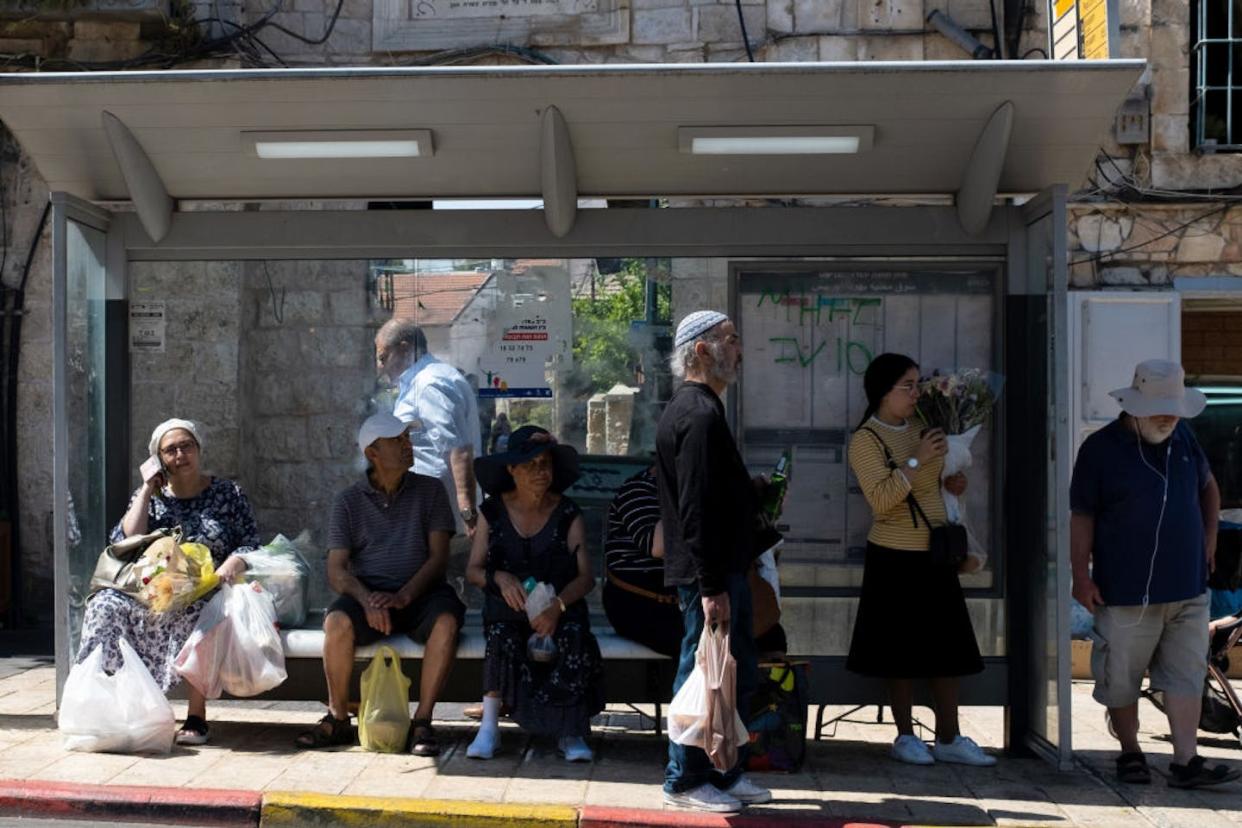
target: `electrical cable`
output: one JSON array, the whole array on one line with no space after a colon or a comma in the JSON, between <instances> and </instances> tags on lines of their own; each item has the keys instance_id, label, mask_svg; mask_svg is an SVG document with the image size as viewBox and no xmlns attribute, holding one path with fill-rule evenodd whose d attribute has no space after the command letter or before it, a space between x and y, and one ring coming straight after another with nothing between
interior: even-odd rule
<instances>
[{"instance_id":1,"label":"electrical cable","mask_svg":"<svg viewBox=\"0 0 1242 828\"><path fill-rule=\"evenodd\" d=\"M1004 45L1004 41L999 26L996 11L995 0L987 0L990 14L992 34L993 35L995 48L993 52L995 58L999 59L1003 57L1005 52Z\"/></svg>"},{"instance_id":2,"label":"electrical cable","mask_svg":"<svg viewBox=\"0 0 1242 828\"><path fill-rule=\"evenodd\" d=\"M741 0L735 0L735 4L736 8L743 42L749 62L753 63L755 60L748 34L742 6Z\"/></svg>"},{"instance_id":3,"label":"electrical cable","mask_svg":"<svg viewBox=\"0 0 1242 828\"><path fill-rule=\"evenodd\" d=\"M1048 54L1046 50L1040 47L1033 47L1021 55L1021 60L1026 60L1028 56L1037 52L1041 54L1044 59L1048 59Z\"/></svg>"},{"instance_id":4,"label":"electrical cable","mask_svg":"<svg viewBox=\"0 0 1242 828\"><path fill-rule=\"evenodd\" d=\"M1137 244L1111 251L1102 251L1090 257L1070 261L1068 266L1095 262L1139 249L1161 239L1185 229L1207 218L1230 209L1231 205L1227 203L1218 206L1157 236Z\"/></svg>"}]
</instances>

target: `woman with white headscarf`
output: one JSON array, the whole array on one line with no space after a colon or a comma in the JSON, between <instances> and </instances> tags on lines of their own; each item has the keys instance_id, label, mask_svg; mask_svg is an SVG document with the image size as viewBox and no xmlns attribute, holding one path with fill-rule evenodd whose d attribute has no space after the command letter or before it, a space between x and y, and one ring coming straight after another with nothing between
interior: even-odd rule
<instances>
[{"instance_id":1,"label":"woman with white headscarf","mask_svg":"<svg viewBox=\"0 0 1242 828\"><path fill-rule=\"evenodd\" d=\"M259 546L258 533L250 503L235 482L202 473L200 463L203 443L199 427L189 420L171 419L154 428L149 445L150 456L159 460L159 469L135 491L125 515L109 535L112 542L158 529L180 527L185 541L200 543L210 548L217 574L226 583L247 569L242 553ZM113 672L122 666L118 640L123 636L131 643L157 683L166 692L181 680L172 665L195 625L209 595L182 609L156 614L128 595L106 588L93 595L87 603L77 660L84 660L96 647L103 646L105 671ZM206 704L203 695L190 685L188 715L176 738L179 744L204 744L207 740Z\"/></svg>"}]
</instances>

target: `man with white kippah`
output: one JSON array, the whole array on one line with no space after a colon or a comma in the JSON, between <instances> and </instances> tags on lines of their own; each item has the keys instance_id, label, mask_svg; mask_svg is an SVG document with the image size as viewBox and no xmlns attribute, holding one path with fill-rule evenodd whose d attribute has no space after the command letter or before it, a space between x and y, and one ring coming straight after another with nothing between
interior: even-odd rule
<instances>
[{"instance_id":1,"label":"man with white kippah","mask_svg":"<svg viewBox=\"0 0 1242 828\"><path fill-rule=\"evenodd\" d=\"M366 476L336 496L330 516L327 569L329 584L340 596L328 609L324 622L324 665L328 686L328 713L312 730L298 737L299 747L317 748L353 742L348 713L349 685L354 665L355 647L367 645L393 633L406 633L425 646L417 707L411 727L411 752L432 757L440 751L431 722L435 705L455 658L465 607L444 579L455 522L446 490L437 478L410 472L414 454L406 423L386 411L369 416L358 432L358 447L368 463Z\"/></svg>"},{"instance_id":2,"label":"man with white kippah","mask_svg":"<svg viewBox=\"0 0 1242 828\"><path fill-rule=\"evenodd\" d=\"M1201 391L1186 387L1182 366L1165 360L1150 360L1137 365L1131 386L1110 392L1123 410L1118 419L1086 438L1078 453L1070 489L1073 597L1095 616L1092 658L1095 699L1105 706L1122 751L1116 760L1118 779L1129 784L1150 784L1151 774L1137 739L1139 694L1145 672L1150 673L1152 689L1161 690L1175 748L1167 782L1172 787L1199 788L1238 779L1239 772L1224 765L1209 766L1197 752L1197 733L1207 666L1209 613L1206 581L1213 564L1221 495L1204 453L1184 419L1200 415L1207 402Z\"/></svg>"},{"instance_id":3,"label":"man with white kippah","mask_svg":"<svg viewBox=\"0 0 1242 828\"><path fill-rule=\"evenodd\" d=\"M740 339L727 315L713 310L702 310L687 315L677 326L670 368L681 383L667 405L658 425L656 470L665 545L665 585L676 586L685 629L673 691L675 695L694 670L699 639L706 624L727 631L737 670L736 698L739 711L747 711L756 684L757 658L753 637L751 595L746 576L753 557L759 496L739 453L725 417L722 395L737 378L742 358ZM704 750L670 741L664 788L665 801L671 805L718 813L735 813L745 805L771 801L771 792L743 777L747 747L741 745L735 765L723 773L714 767Z\"/></svg>"}]
</instances>

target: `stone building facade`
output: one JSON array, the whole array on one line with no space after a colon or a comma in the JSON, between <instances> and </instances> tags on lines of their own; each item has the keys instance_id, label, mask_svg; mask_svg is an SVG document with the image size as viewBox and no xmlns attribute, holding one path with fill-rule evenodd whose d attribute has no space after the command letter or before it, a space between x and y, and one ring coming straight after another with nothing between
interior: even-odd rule
<instances>
[{"instance_id":1,"label":"stone building facade","mask_svg":"<svg viewBox=\"0 0 1242 828\"><path fill-rule=\"evenodd\" d=\"M93 0L48 13L22 12L22 0L0 0L0 70L253 67L260 66L428 65L531 62L573 64L746 61L776 61L925 61L971 59L925 21L932 10L945 12L988 47L996 47L988 0L527 0L287 0L275 14L264 0L195 1L177 18L166 2L126 3L122 13ZM131 295L178 285L170 307L170 329L179 332L165 353L134 359L133 437L136 446L161 414L157 401L187 363L202 368L190 382L180 382L172 399L181 414L209 421L213 470L238 478L262 501L260 517L279 522L282 494L330 466L330 489L350 474L351 435L315 425L326 397L365 398L353 377L369 367L369 341L357 326L379 321L361 290L340 291L341 280L364 279L365 263L290 262L271 265L228 263L131 268ZM1149 115L1147 139L1123 145L1101 135L1100 160L1072 198L1069 221L1071 285L1077 289L1170 290L1196 277L1223 295L1242 286L1242 206L1231 192L1242 183L1242 153L1198 153L1191 144L1192 15L1203 0L1121 0L1121 57L1146 58L1150 67L1132 93L1137 113ZM50 245L45 237L34 255L23 310L18 402L21 546L24 580L18 587L28 621L51 604L51 467L47 457L51 420ZM48 192L11 137L0 128L0 188L6 232L1 281L10 289L19 283ZM1235 308L1226 303L1186 322L1185 354L1207 373L1241 374ZM1029 0L1015 57L1036 58L1046 46L1045 2ZM280 392L281 367L295 357L316 372L316 390L294 398ZM679 280L675 290L701 304L728 305L722 279ZM157 59L170 53L190 56L186 63ZM227 43L209 40L244 31Z\"/></svg>"}]
</instances>

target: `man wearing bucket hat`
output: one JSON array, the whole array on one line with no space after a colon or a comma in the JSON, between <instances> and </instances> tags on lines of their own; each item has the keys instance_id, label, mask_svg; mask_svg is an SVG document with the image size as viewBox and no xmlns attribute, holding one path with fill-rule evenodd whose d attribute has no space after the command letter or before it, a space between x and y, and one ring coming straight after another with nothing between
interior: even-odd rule
<instances>
[{"instance_id":1,"label":"man wearing bucket hat","mask_svg":"<svg viewBox=\"0 0 1242 828\"><path fill-rule=\"evenodd\" d=\"M392 633L406 633L425 645L417 709L412 720L411 749L416 755L435 756L440 750L432 725L433 708L455 659L465 607L445 579L450 540L456 527L445 489L438 479L409 471L413 452L406 423L386 411L367 417L358 433L358 448L369 464L365 477L339 493L334 500L329 522L327 572L330 587L340 596L329 606L324 621L324 667L328 685L328 713L312 730L298 736L298 747L314 749L353 742L347 707L356 646L366 646Z\"/></svg>"},{"instance_id":2,"label":"man wearing bucket hat","mask_svg":"<svg viewBox=\"0 0 1242 828\"><path fill-rule=\"evenodd\" d=\"M694 670L699 639L706 624L733 630L729 647L736 663L738 709L746 712L756 684L757 658L752 632L752 605L746 574L753 558L759 497L729 429L721 397L737 378L742 357L740 340L732 322L722 312L703 310L689 314L677 326L670 364L675 377L683 381L668 403L657 428L657 474L661 516L665 532L665 585L676 586L685 628L673 691L675 695ZM741 746L736 764L725 773L715 769L704 750L670 741L664 788L665 801L670 805L718 813L735 813L744 805L771 801L771 792L743 777L747 747Z\"/></svg>"},{"instance_id":3,"label":"man wearing bucket hat","mask_svg":"<svg viewBox=\"0 0 1242 828\"><path fill-rule=\"evenodd\" d=\"M1084 441L1076 460L1071 487L1071 549L1074 598L1094 614L1092 670L1095 681L1094 698L1106 706L1122 750L1116 761L1119 780L1135 784L1150 784L1151 774L1137 739L1139 693L1144 674L1150 672L1152 688L1163 691L1174 750L1167 783L1172 787L1193 788L1216 785L1239 778L1239 772L1224 765L1209 766L1197 753L1196 737L1207 664L1208 636L1207 576L1213 564L1220 496L1205 455L1184 419L1201 414L1207 402L1202 392L1185 386L1182 366L1160 359L1138 364L1131 386L1111 392L1124 413Z\"/></svg>"}]
</instances>

